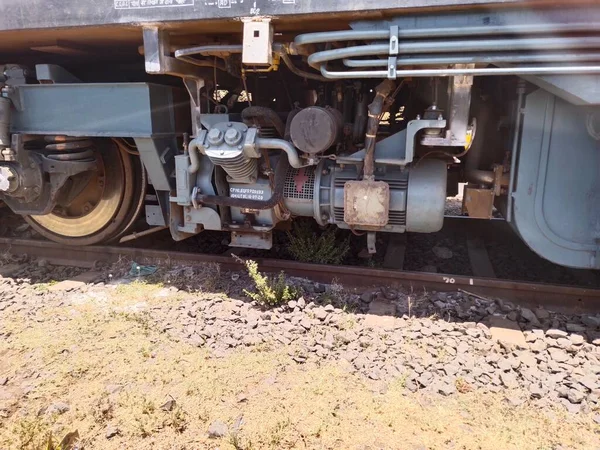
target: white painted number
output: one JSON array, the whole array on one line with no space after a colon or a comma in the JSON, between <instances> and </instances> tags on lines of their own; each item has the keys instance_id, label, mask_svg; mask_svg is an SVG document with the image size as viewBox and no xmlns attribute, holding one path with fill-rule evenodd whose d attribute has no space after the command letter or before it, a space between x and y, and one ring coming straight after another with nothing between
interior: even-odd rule
<instances>
[{"instance_id":1,"label":"white painted number","mask_svg":"<svg viewBox=\"0 0 600 450\"><path fill-rule=\"evenodd\" d=\"M450 277L443 277L443 281L448 284L453 284L455 283L455 279Z\"/></svg>"}]
</instances>

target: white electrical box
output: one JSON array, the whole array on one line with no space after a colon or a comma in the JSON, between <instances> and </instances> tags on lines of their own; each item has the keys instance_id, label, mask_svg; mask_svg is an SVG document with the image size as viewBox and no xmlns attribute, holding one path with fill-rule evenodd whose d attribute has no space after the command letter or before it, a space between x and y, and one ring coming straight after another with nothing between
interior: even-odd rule
<instances>
[{"instance_id":1,"label":"white electrical box","mask_svg":"<svg viewBox=\"0 0 600 450\"><path fill-rule=\"evenodd\" d=\"M246 65L271 65L273 60L272 53L273 29L270 19L265 19L255 20L249 19L244 21L242 62Z\"/></svg>"}]
</instances>

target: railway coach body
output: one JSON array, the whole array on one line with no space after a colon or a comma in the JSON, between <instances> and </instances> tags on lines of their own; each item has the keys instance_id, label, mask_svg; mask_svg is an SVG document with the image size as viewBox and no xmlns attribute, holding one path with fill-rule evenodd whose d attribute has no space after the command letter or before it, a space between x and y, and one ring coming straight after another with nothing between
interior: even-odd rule
<instances>
[{"instance_id":1,"label":"railway coach body","mask_svg":"<svg viewBox=\"0 0 600 450\"><path fill-rule=\"evenodd\" d=\"M0 109L0 199L46 237L60 242L85 245L117 239L139 224L140 213L155 230L168 227L174 240L182 240L208 229L230 232L232 247L271 248L273 230L300 217L365 234L369 252L375 252L375 233L436 232L443 226L445 199L466 181L462 210L473 218L491 218L495 208L535 252L559 264L583 268L600 268L600 6L595 2L556 3L543 1L481 0L338 1L330 0L176 0L24 1L0 0L0 54L2 62Z\"/></svg>"}]
</instances>

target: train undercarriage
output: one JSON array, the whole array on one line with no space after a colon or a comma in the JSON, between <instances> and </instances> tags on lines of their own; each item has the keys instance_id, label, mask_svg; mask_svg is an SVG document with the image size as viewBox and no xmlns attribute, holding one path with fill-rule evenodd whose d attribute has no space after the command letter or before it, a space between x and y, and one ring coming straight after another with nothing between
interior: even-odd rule
<instances>
[{"instance_id":1,"label":"train undercarriage","mask_svg":"<svg viewBox=\"0 0 600 450\"><path fill-rule=\"evenodd\" d=\"M466 183L462 210L472 218L490 219L497 210L529 246L541 256L562 265L583 268L600 268L600 7L593 4L555 8L536 3L486 2L483 9L446 0L417 2L409 12L393 2L383 7L370 0L347 6L325 0L317 7L305 1L228 1L110 0L105 5L110 14L101 15L102 2L77 15L34 17L29 25L6 19L18 14L12 2L0 1L0 55L3 61L0 106L0 200L46 238L74 246L114 241L143 224L147 232L167 228L176 242L210 229L230 233L231 246L270 249L273 229L285 227L301 216L319 223L365 234L368 252L376 252L376 233L435 232L442 228L446 196L456 194L459 183ZM56 7L68 12L70 0Z\"/></svg>"}]
</instances>

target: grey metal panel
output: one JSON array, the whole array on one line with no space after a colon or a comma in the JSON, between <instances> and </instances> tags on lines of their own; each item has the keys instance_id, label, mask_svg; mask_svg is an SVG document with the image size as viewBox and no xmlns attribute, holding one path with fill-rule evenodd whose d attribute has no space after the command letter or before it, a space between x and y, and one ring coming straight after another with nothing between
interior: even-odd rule
<instances>
[{"instance_id":1,"label":"grey metal panel","mask_svg":"<svg viewBox=\"0 0 600 450\"><path fill-rule=\"evenodd\" d=\"M539 90L527 95L517 173L517 186L514 194L514 226L526 243L539 255L558 264L581 268L600 268L599 250L600 226L600 143L587 132L586 123L588 115L593 112L600 115L600 108L591 109L574 106L546 91Z\"/></svg>"},{"instance_id":2,"label":"grey metal panel","mask_svg":"<svg viewBox=\"0 0 600 450\"><path fill-rule=\"evenodd\" d=\"M124 0L26 0L0 0L0 30L12 30L120 24L136 24L193 20L218 19L227 19L257 15L282 16L316 13L332 13L366 11L399 10L414 8L438 8L447 7L462 8L480 5L493 5L524 4L523 0L395 0L391 1L373 0L254 0ZM532 4L541 2L533 0L525 3Z\"/></svg>"},{"instance_id":3,"label":"grey metal panel","mask_svg":"<svg viewBox=\"0 0 600 450\"><path fill-rule=\"evenodd\" d=\"M154 139L146 138L136 138L135 141L137 147L142 161L147 171L151 183L157 191L169 191L173 189L175 184L175 180L172 175L175 168L175 157L178 151L176 138L172 136L170 137L158 138Z\"/></svg>"},{"instance_id":4,"label":"grey metal panel","mask_svg":"<svg viewBox=\"0 0 600 450\"><path fill-rule=\"evenodd\" d=\"M74 136L147 137L168 136L186 131L185 124L189 122L189 103L178 100L178 89L170 87L144 83L101 83L97 84L55 84L23 85L15 87L22 109L13 112L11 128L11 132L48 135L53 134L62 134ZM181 109L188 115L188 121L175 119L181 117Z\"/></svg>"},{"instance_id":5,"label":"grey metal panel","mask_svg":"<svg viewBox=\"0 0 600 450\"><path fill-rule=\"evenodd\" d=\"M546 76L521 76L526 80L550 92L567 101L576 105L600 105L600 75L550 75Z\"/></svg>"}]
</instances>

